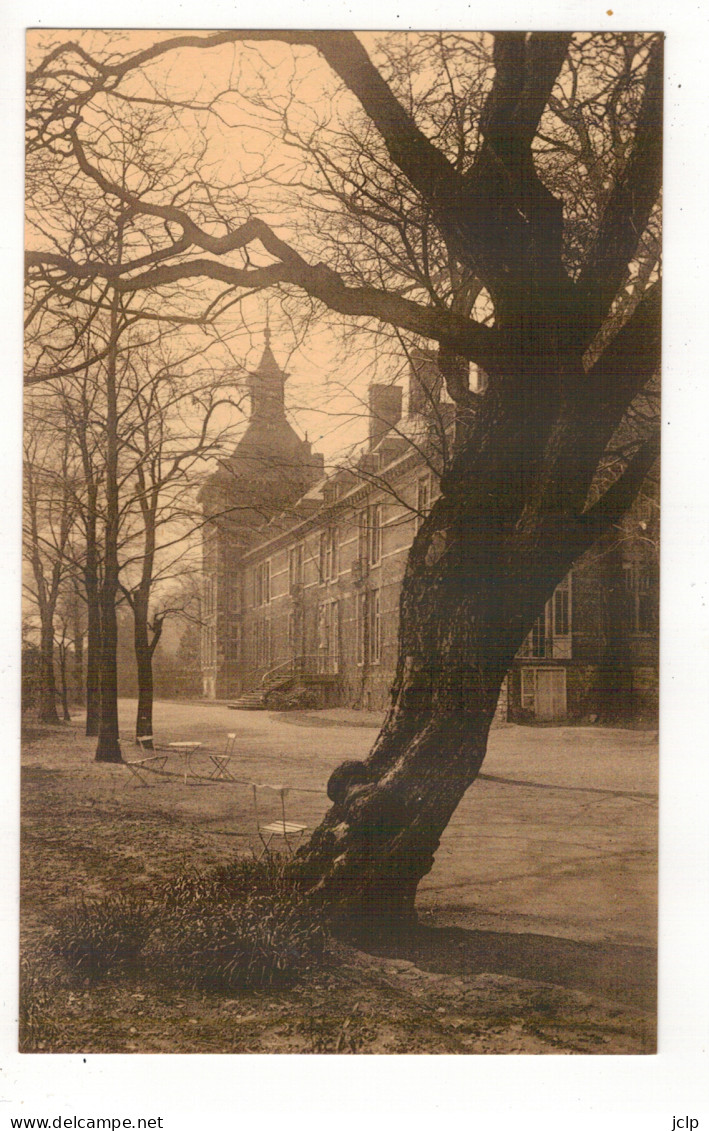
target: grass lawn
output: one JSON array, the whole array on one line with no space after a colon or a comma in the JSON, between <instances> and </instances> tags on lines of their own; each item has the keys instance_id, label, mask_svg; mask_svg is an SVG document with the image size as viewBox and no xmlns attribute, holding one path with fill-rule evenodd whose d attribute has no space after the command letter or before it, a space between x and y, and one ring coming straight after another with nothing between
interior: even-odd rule
<instances>
[{"instance_id":1,"label":"grass lawn","mask_svg":"<svg viewBox=\"0 0 709 1131\"><path fill-rule=\"evenodd\" d=\"M575 829L571 848L561 843L551 858L563 863L555 875L549 867L546 888L534 854L540 837L550 839L564 787L561 755L545 759L546 775L535 774L535 759L515 771L500 750L484 781L470 791L480 834L507 836L495 817L503 788L529 821L523 858L536 864L522 876L515 860L494 854L476 873L461 826L441 845L442 863L421 888L421 927L403 937L372 940L360 945L331 940L324 960L300 971L289 985L225 992L195 987L173 976L169 952L161 976L119 969L97 979L50 953L56 930L80 897L90 900L120 894L140 900L186 869L208 869L251 853L258 845L248 790L195 779L187 783L176 773L142 789L122 766L95 765L93 743L73 724L56 728L27 728L23 744L22 857L23 1050L54 1052L457 1053L631 1053L655 1051L654 950L644 903L607 923L611 884L590 886L577 847L589 829ZM335 720L327 727L303 718L284 726L263 716L244 723L243 772L248 779L301 786L314 792L287 799L311 827L324 810L326 773L344 756L364 756L374 732ZM603 786L589 780L595 770L580 757L584 804L610 816L593 818L604 837L618 821L618 804L642 813L648 804L629 758ZM195 737L219 750L225 726L244 721L200 707L172 709L165 703L164 726L175 741ZM629 828L631 851L618 843L611 871L620 892L652 872L643 864L633 875L632 860L651 853L638 828ZM595 910L563 913L571 874L581 886L580 908L594 901ZM477 882L474 897L462 882L465 859ZM494 878L501 861L508 889L499 897ZM509 788L492 779L516 779Z\"/></svg>"}]
</instances>

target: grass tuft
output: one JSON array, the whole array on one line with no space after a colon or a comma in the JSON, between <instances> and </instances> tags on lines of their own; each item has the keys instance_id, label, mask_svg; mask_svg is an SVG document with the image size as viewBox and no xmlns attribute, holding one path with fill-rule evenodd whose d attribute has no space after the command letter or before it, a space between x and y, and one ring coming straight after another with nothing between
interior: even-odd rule
<instances>
[{"instance_id":1,"label":"grass tuft","mask_svg":"<svg viewBox=\"0 0 709 1131\"><path fill-rule=\"evenodd\" d=\"M19 1051L25 1053L48 1051L59 1034L59 1028L54 1013L56 978L48 963L39 959L22 959L20 966L19 993Z\"/></svg>"},{"instance_id":2,"label":"grass tuft","mask_svg":"<svg viewBox=\"0 0 709 1131\"><path fill-rule=\"evenodd\" d=\"M81 898L71 907L57 925L54 944L55 953L66 960L71 967L91 978L112 972L135 973L142 967L142 951L154 913L153 903L144 897L113 894L100 899L88 900Z\"/></svg>"},{"instance_id":3,"label":"grass tuft","mask_svg":"<svg viewBox=\"0 0 709 1131\"><path fill-rule=\"evenodd\" d=\"M318 911L303 899L287 877L282 859L272 855L260 861L241 860L206 871L184 869L150 896L109 896L100 901L79 901L57 927L54 949L72 968L94 979L113 972L150 974L157 980L221 992L282 986L293 982L306 970L323 961L327 934Z\"/></svg>"}]
</instances>

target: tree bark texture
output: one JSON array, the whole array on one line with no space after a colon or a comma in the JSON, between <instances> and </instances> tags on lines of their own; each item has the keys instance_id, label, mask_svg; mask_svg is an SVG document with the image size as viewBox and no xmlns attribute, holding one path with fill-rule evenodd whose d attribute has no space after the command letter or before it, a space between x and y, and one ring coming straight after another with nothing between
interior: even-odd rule
<instances>
[{"instance_id":1,"label":"tree bark texture","mask_svg":"<svg viewBox=\"0 0 709 1131\"><path fill-rule=\"evenodd\" d=\"M68 679L67 664L67 656L66 643L60 645L58 650L59 656L59 663L61 694L62 710L63 722L71 722L71 716L69 706Z\"/></svg>"},{"instance_id":2,"label":"tree bark texture","mask_svg":"<svg viewBox=\"0 0 709 1131\"><path fill-rule=\"evenodd\" d=\"M52 610L48 617L43 617L40 636L40 655L41 659L39 699L38 704L38 720L43 723L54 725L58 725L60 721L57 709L57 692L54 662L54 634Z\"/></svg>"},{"instance_id":3,"label":"tree bark texture","mask_svg":"<svg viewBox=\"0 0 709 1131\"><path fill-rule=\"evenodd\" d=\"M86 674L86 727L85 732L87 736L97 736L99 730L100 708L101 625L101 613L95 535L92 543L87 542L87 557L84 575L87 605Z\"/></svg>"},{"instance_id":4,"label":"tree bark texture","mask_svg":"<svg viewBox=\"0 0 709 1131\"><path fill-rule=\"evenodd\" d=\"M136 738L153 734L153 683L152 658L148 641L147 622L140 624L136 616L134 637L138 688L138 700L136 718Z\"/></svg>"},{"instance_id":5,"label":"tree bark texture","mask_svg":"<svg viewBox=\"0 0 709 1131\"><path fill-rule=\"evenodd\" d=\"M312 893L345 913L372 918L411 919L417 885L432 867L440 838L461 799L480 771L503 680L538 614L577 557L602 534L610 516L580 518L578 500L586 496L596 465L596 451L581 423L539 412L537 428L530 429L527 413L489 401L480 411L475 427L441 483L442 493L417 535L409 557L400 603L399 658L389 711L382 730L367 760L346 762L335 770L327 786L333 807L294 863L294 872ZM571 476L561 491L558 478L562 466Z\"/></svg>"},{"instance_id":6,"label":"tree bark texture","mask_svg":"<svg viewBox=\"0 0 709 1131\"><path fill-rule=\"evenodd\" d=\"M152 662L154 653L162 633L162 622L158 619L151 629L148 616L150 584L149 580L145 590L138 590L133 593L132 598L134 621L134 644L136 660L138 689L138 701L136 719L136 738L153 734L153 707L154 695Z\"/></svg>"},{"instance_id":7,"label":"tree bark texture","mask_svg":"<svg viewBox=\"0 0 709 1131\"><path fill-rule=\"evenodd\" d=\"M480 770L502 681L534 621L572 564L627 507L654 457L651 445L641 445L619 480L600 502L591 506L591 487L602 456L629 403L659 366L659 287L650 288L625 326L588 371L583 364L586 349L607 312L656 196L659 155L661 44L652 50L632 160L606 211L583 285L575 286L562 265L562 205L539 179L530 146L569 42L564 36L495 36L495 79L481 119L482 146L470 172L458 180L437 163L423 191L436 210L438 223L460 260L485 281L495 308L496 357L483 361L491 383L478 408L456 374L455 355L464 343L455 336L439 340L441 368L460 420L457 452L442 479L440 497L412 545L401 595L398 664L388 716L368 759L338 766L327 787L333 806L293 865L307 889L345 912L372 917L411 918L418 882L431 869L440 837L458 803ZM423 149L413 129L389 138L378 120L394 162L416 181L415 154Z\"/></svg>"},{"instance_id":8,"label":"tree bark texture","mask_svg":"<svg viewBox=\"0 0 709 1131\"><path fill-rule=\"evenodd\" d=\"M80 629L76 628L74 635L73 646L73 655L72 676L74 701L80 705L85 705L86 693L84 678L84 634Z\"/></svg>"},{"instance_id":9,"label":"tree bark texture","mask_svg":"<svg viewBox=\"0 0 709 1131\"><path fill-rule=\"evenodd\" d=\"M100 677L100 706L98 740L95 760L99 762L122 762L119 735L117 696L117 627L116 606L119 584L118 540L119 534L118 426L116 375L116 361L118 334L118 295L111 300L110 347L106 369L106 515L103 577L100 598L101 620Z\"/></svg>"}]
</instances>

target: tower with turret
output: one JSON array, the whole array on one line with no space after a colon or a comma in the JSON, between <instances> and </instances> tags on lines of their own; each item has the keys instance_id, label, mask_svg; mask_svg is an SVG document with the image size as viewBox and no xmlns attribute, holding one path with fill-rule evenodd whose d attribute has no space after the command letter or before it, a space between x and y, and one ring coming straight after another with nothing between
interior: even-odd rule
<instances>
[{"instance_id":1,"label":"tower with turret","mask_svg":"<svg viewBox=\"0 0 709 1131\"><path fill-rule=\"evenodd\" d=\"M250 399L249 423L233 452L204 483L199 495L204 517L201 610L202 636L201 659L204 695L209 698L231 697L241 691L241 626L244 597L239 566L242 555L253 545L264 525L286 511L323 476L323 457L313 453L309 441L300 438L286 417L285 398L286 372L281 369L273 353L267 327L263 353L256 369L248 374L246 383Z\"/></svg>"}]
</instances>

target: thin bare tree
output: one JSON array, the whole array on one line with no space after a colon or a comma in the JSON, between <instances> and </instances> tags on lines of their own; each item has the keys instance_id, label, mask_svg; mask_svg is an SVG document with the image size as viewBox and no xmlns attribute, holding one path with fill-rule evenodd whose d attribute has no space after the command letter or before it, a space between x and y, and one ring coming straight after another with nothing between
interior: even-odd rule
<instances>
[{"instance_id":1,"label":"thin bare tree","mask_svg":"<svg viewBox=\"0 0 709 1131\"><path fill-rule=\"evenodd\" d=\"M419 879L430 869L441 833L481 766L502 679L540 610L568 569L625 512L657 455L656 432L640 436L613 479L599 478L610 442L659 363L660 292L656 238L661 172L662 36L520 33L453 37L446 52L424 56L438 77L430 81L406 38L369 48L352 32L252 30L168 36L132 54L86 51L80 44L58 43L33 65L29 78L31 151L57 154L94 195L117 202L141 237L121 257L40 240L27 253L28 278L37 310L60 289L104 288L124 301L134 295L156 319L167 310L220 310L258 289L277 286L286 296L393 333L411 334L437 344L440 365L461 426L439 497L413 543L402 591L398 664L387 719L368 759L336 769L328 786L333 806L296 865L310 889L347 909L410 916ZM209 144L209 119L226 129L246 128L226 112L244 84L277 82L268 68L225 67L206 102L185 94L189 71L178 67L189 51L191 74L200 73L197 57L222 59L246 43L268 53L290 49L294 76L284 96L287 116L305 121L319 110L298 97L298 67L320 77L326 119L357 103L386 168L364 223L371 172L365 161L355 188L342 187L343 164L329 184L316 137L311 167L277 166L268 154L232 175L233 194L214 170L212 199L206 161L184 176L180 192L142 194L135 178L121 179L102 132L106 105L150 104ZM319 189L340 197L341 250L325 224L306 226L295 202ZM489 378L485 396L474 400L460 359L480 366ZM381 186L388 182L393 206L380 218ZM467 105L458 93L468 74L475 90ZM263 120L260 132L274 139L274 123ZM351 191L359 198L354 216L347 209ZM441 114L451 125L440 135Z\"/></svg>"}]
</instances>

